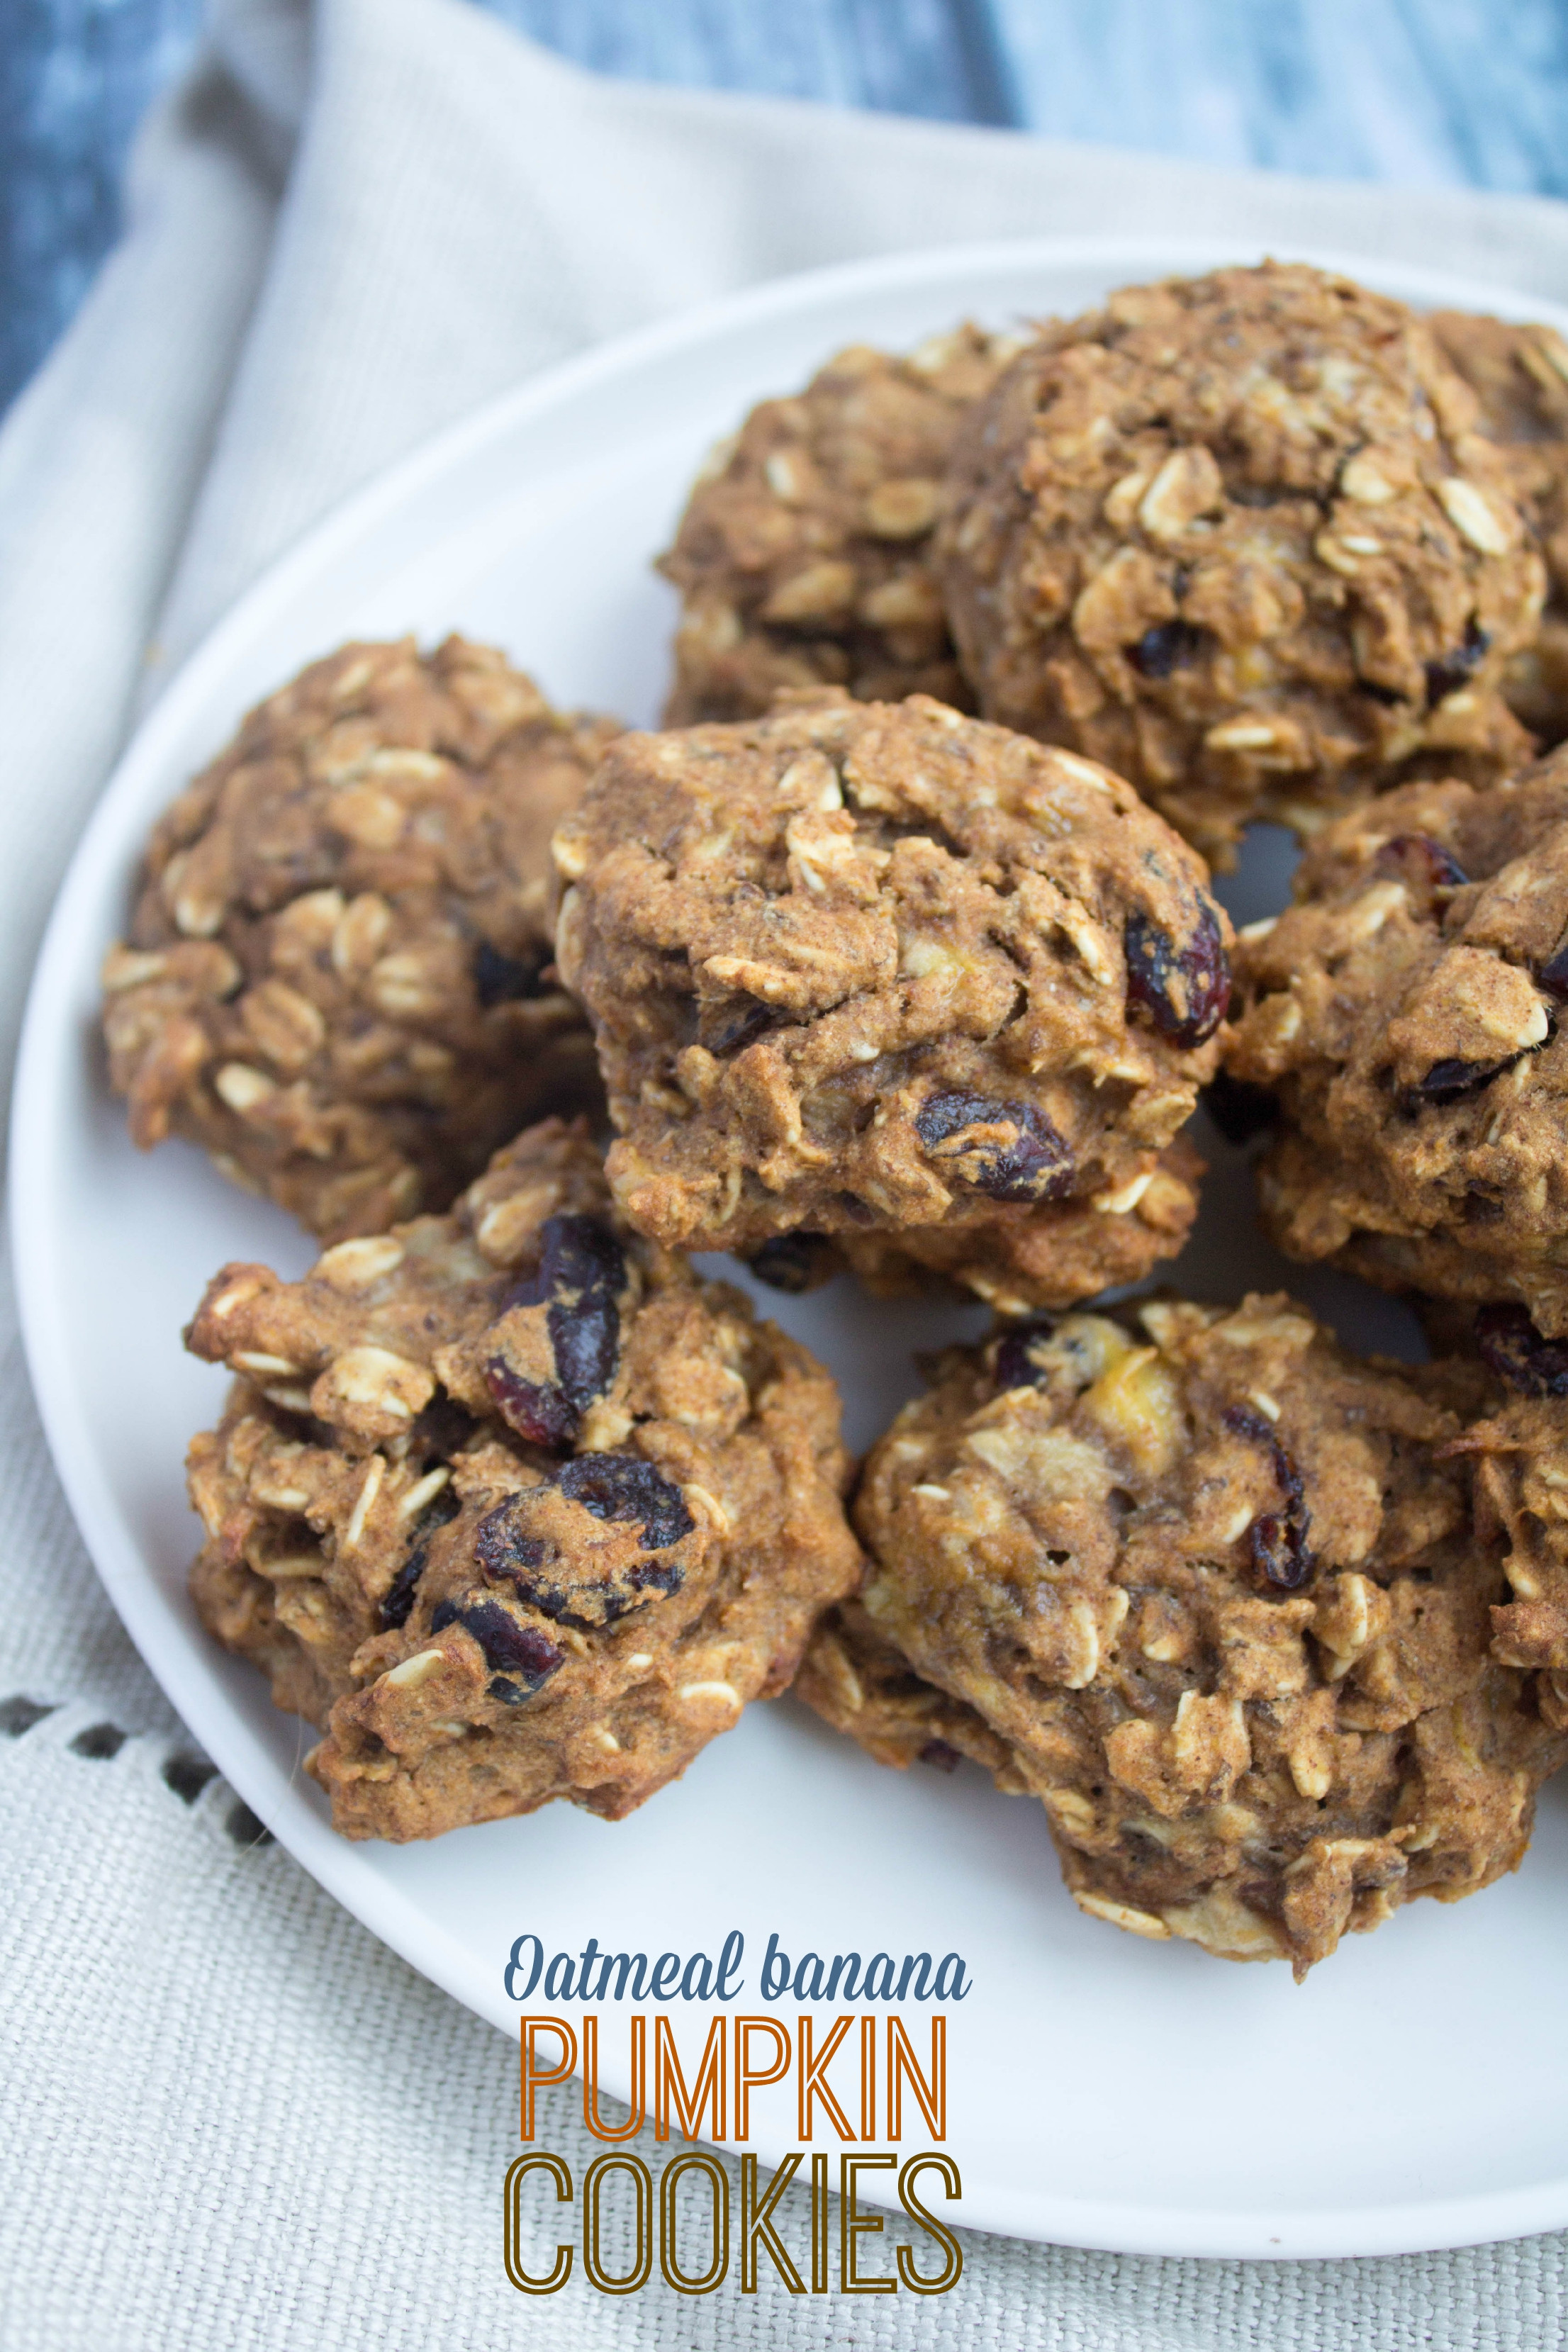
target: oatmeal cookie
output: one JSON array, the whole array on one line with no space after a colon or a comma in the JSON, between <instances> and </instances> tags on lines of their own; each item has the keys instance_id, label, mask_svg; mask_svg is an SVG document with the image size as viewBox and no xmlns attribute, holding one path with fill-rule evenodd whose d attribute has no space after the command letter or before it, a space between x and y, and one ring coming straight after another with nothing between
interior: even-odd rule
<instances>
[{"instance_id":1,"label":"oatmeal cookie","mask_svg":"<svg viewBox=\"0 0 1568 2352\"><path fill-rule=\"evenodd\" d=\"M752 1252L776 1234L980 1226L1006 1203L1123 1206L1184 1121L1213 1067L1227 989L1227 920L1205 892L1203 866L1123 782L1086 761L965 718L929 698L868 706L831 693L783 705L761 721L619 739L553 845L564 888L555 941L560 971L591 1013L618 1138L607 1164L616 1200L631 1223L669 1246Z\"/></svg>"},{"instance_id":2,"label":"oatmeal cookie","mask_svg":"<svg viewBox=\"0 0 1568 2352\"><path fill-rule=\"evenodd\" d=\"M1242 827L1267 817L1310 833L1335 805L1383 787L1419 759L1484 777L1504 772L1533 748L1499 691L1509 660L1535 639L1545 590L1545 570L1496 446L1478 431L1476 397L1439 358L1428 330L1405 307L1304 266L1270 264L1119 292L1100 313L1046 329L969 415L956 437L933 557L963 664L986 716L1103 760L1217 864L1230 861Z\"/></svg>"},{"instance_id":3,"label":"oatmeal cookie","mask_svg":"<svg viewBox=\"0 0 1568 2352\"><path fill-rule=\"evenodd\" d=\"M944 467L959 421L1019 346L966 325L902 358L857 345L837 354L797 396L763 402L710 457L659 568L682 593L682 612L675 644L677 680L665 714L669 727L762 715L779 688L842 685L865 700L897 700L916 690L969 707L927 556Z\"/></svg>"},{"instance_id":4,"label":"oatmeal cookie","mask_svg":"<svg viewBox=\"0 0 1568 2352\"><path fill-rule=\"evenodd\" d=\"M1469 385L1479 404L1481 429L1500 445L1516 500L1533 528L1547 564L1549 597L1537 641L1510 660L1501 688L1519 719L1549 744L1568 736L1568 348L1554 329L1459 312L1438 311L1426 320L1446 361Z\"/></svg>"},{"instance_id":5,"label":"oatmeal cookie","mask_svg":"<svg viewBox=\"0 0 1568 2352\"><path fill-rule=\"evenodd\" d=\"M695 1280L683 1262L630 1234L616 1221L585 1125L548 1121L518 1139L447 1214L336 1244L296 1284L253 1265L229 1265L213 1281L186 1338L195 1352L238 1375L220 1427L193 1443L189 1487L206 1532L191 1582L203 1624L268 1675L276 1704L310 1718L326 1735L307 1760L346 1836L407 1840L566 1800L618 1820L673 1778L753 1699L786 1686L817 1613L855 1587L861 1563L840 1502L848 1470L830 1376L728 1286Z\"/></svg>"},{"instance_id":6,"label":"oatmeal cookie","mask_svg":"<svg viewBox=\"0 0 1568 2352\"><path fill-rule=\"evenodd\" d=\"M545 913L549 835L617 729L607 719L558 713L500 654L453 636L426 658L409 643L350 645L313 666L249 714L234 742L163 816L151 840L128 940L110 949L103 968L110 1071L143 1149L175 1132L203 1145L228 1177L271 1198L325 1240L376 1231L422 1207L440 1209L531 1117L596 1099L591 1041L579 1012L552 980Z\"/></svg>"},{"instance_id":7,"label":"oatmeal cookie","mask_svg":"<svg viewBox=\"0 0 1568 2352\"><path fill-rule=\"evenodd\" d=\"M847 1266L875 1297L902 1297L942 1286L974 1293L1004 1315L1023 1315L1042 1307L1062 1307L1143 1279L1157 1263L1179 1254L1196 1217L1204 1161L1184 1137L1161 1152L1154 1167L1133 1178L1122 1192L1095 1199L1000 1205L985 1223L842 1233L833 1239L810 1233L786 1234L763 1245L748 1261L758 1279L787 1292L806 1291Z\"/></svg>"},{"instance_id":8,"label":"oatmeal cookie","mask_svg":"<svg viewBox=\"0 0 1568 2352\"><path fill-rule=\"evenodd\" d=\"M1538 1704L1537 1677L1489 1653L1492 1608L1508 1605L1504 1532L1473 1500L1475 1423L1498 1393L1480 1361L1412 1369L1353 1360L1288 1298L1251 1297L1235 1311L1171 1301L1000 1329L984 1347L942 1359L931 1395L907 1408L868 1459L856 1516L872 1557L859 1615L828 1620L796 1687L821 1712L885 1758L904 1763L929 1737L990 1764L989 1742L1006 1750L1001 1782L1041 1798L1071 1894L1086 1911L1148 1937L1184 1937L1227 1958L1289 1958L1299 1973L1418 1894L1455 1900L1516 1865L1528 1842L1535 1789L1568 1755L1568 1711ZM938 1696L928 1705L898 1676L887 1648ZM1561 1462L1568 1406L1548 1434ZM861 1624L883 1645L865 1655Z\"/></svg>"},{"instance_id":9,"label":"oatmeal cookie","mask_svg":"<svg viewBox=\"0 0 1568 2352\"><path fill-rule=\"evenodd\" d=\"M1564 1433L1568 1428L1568 1346L1543 1339L1521 1306L1502 1303L1479 1310L1472 1333L1478 1351L1498 1380L1501 1395L1498 1406L1460 1442L1475 1459L1479 1507L1489 1531L1497 1533L1508 1546L1505 1566L1513 1597L1492 1609L1493 1654L1508 1665L1537 1673L1537 1701L1543 1718L1559 1730L1568 1724L1568 1459L1564 1459Z\"/></svg>"},{"instance_id":10,"label":"oatmeal cookie","mask_svg":"<svg viewBox=\"0 0 1568 2352\"><path fill-rule=\"evenodd\" d=\"M1310 848L1296 877L1297 904L1279 918L1248 927L1237 950L1236 1012L1226 1056L1233 1076L1277 1092L1281 1130L1258 1167L1264 1223L1279 1246L1299 1259L1331 1258L1379 1286L1474 1303L1517 1300L1550 1337L1568 1333L1568 1037L1560 1033L1560 1009L1568 995L1568 751L1558 751L1513 781L1482 789L1455 780L1408 785L1341 819Z\"/></svg>"},{"instance_id":11,"label":"oatmeal cookie","mask_svg":"<svg viewBox=\"0 0 1568 2352\"><path fill-rule=\"evenodd\" d=\"M964 1757L986 1769L1005 1793L1027 1794L1027 1783L1014 1771L1007 1742L990 1728L977 1710L914 1673L903 1654L882 1636L863 1606L851 1599L826 1613L815 1633L792 1688L795 1694L835 1728L847 1732L879 1762L901 1769L917 1761L951 1773Z\"/></svg>"}]
</instances>

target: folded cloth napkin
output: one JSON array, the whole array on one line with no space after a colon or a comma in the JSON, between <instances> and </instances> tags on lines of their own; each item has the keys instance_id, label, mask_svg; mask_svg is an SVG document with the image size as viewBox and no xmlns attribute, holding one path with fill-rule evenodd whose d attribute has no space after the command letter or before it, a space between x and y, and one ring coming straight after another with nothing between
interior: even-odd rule
<instances>
[{"instance_id":1,"label":"folded cloth napkin","mask_svg":"<svg viewBox=\"0 0 1568 2352\"><path fill-rule=\"evenodd\" d=\"M1005 234L1173 231L1428 261L1561 299L1568 296L1568 209L1527 200L1267 179L1000 134L601 82L566 67L453 0L219 0L203 60L145 129L130 177L127 233L71 332L0 433L0 693L11 745L0 889L0 1052L8 1061L44 910L134 710L265 562L363 478L485 396L609 333L773 274L856 256ZM0 1822L7 2065L0 2163L0 2347L138 2352L160 2347L490 2347L531 2327L552 2345L667 2347L771 2343L1117 2348L1485 2347L1528 2352L1568 2339L1568 2240L1556 2236L1456 2254L1332 2265L1158 2263L968 2237L963 2283L942 2299L794 2304L765 2271L758 2295L600 2297L578 2280L548 2305L523 2305L500 2268L499 2182L515 2144L509 2047L373 1941L304 1876L195 1754L118 1627L71 1529L34 1416L9 1306L0 1301ZM581 2169L593 2149L560 2095L547 2138Z\"/></svg>"}]
</instances>

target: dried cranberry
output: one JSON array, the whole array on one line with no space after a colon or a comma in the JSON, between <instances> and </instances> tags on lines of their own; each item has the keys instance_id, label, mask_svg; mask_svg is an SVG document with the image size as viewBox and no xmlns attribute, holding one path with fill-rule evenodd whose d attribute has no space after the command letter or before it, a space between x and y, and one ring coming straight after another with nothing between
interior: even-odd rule
<instances>
[{"instance_id":1,"label":"dried cranberry","mask_svg":"<svg viewBox=\"0 0 1568 2352\"><path fill-rule=\"evenodd\" d=\"M427 1547L420 1546L412 1552L398 1571L391 1586L380 1603L379 1617L382 1627L388 1630L399 1628L405 1623L412 1611L417 1582L427 1562Z\"/></svg>"},{"instance_id":2,"label":"dried cranberry","mask_svg":"<svg viewBox=\"0 0 1568 2352\"><path fill-rule=\"evenodd\" d=\"M655 1593L673 1594L685 1580L679 1559L652 1558L628 1565L604 1552L583 1560L535 1531L538 1503L555 1488L602 1519L638 1523L642 1549L653 1555L679 1542L696 1525L681 1496L651 1465L633 1455L588 1454L565 1465L552 1482L510 1495L481 1521L476 1534L476 1557L488 1581L509 1583L523 1603L557 1621L586 1628L611 1623Z\"/></svg>"},{"instance_id":3,"label":"dried cranberry","mask_svg":"<svg viewBox=\"0 0 1568 2352\"><path fill-rule=\"evenodd\" d=\"M616 1580L602 1576L549 1586L540 1583L531 1604L557 1621L588 1630L612 1623L655 1595L670 1596L681 1590L685 1571L678 1559L654 1557L628 1568Z\"/></svg>"},{"instance_id":4,"label":"dried cranberry","mask_svg":"<svg viewBox=\"0 0 1568 2352\"><path fill-rule=\"evenodd\" d=\"M1568 940L1564 940L1534 975L1538 986L1545 992L1559 1002L1568 1001Z\"/></svg>"},{"instance_id":5,"label":"dried cranberry","mask_svg":"<svg viewBox=\"0 0 1568 2352\"><path fill-rule=\"evenodd\" d=\"M1434 1064L1408 1092L1410 1099L1417 1104L1448 1105L1481 1090L1510 1065L1507 1061L1479 1063L1447 1057Z\"/></svg>"},{"instance_id":6,"label":"dried cranberry","mask_svg":"<svg viewBox=\"0 0 1568 2352\"><path fill-rule=\"evenodd\" d=\"M1259 1514L1246 1529L1251 1567L1267 1585L1281 1591L1298 1591L1310 1580L1317 1564L1306 1543L1310 1525L1301 1475L1265 1415L1248 1407L1233 1405L1225 1412L1221 1423L1227 1431L1268 1450L1285 1508L1282 1512Z\"/></svg>"},{"instance_id":7,"label":"dried cranberry","mask_svg":"<svg viewBox=\"0 0 1568 2352\"><path fill-rule=\"evenodd\" d=\"M1271 1450L1277 1448L1272 1426L1259 1412L1246 1406L1233 1406L1226 1409L1222 1417L1222 1424L1226 1431Z\"/></svg>"},{"instance_id":8,"label":"dried cranberry","mask_svg":"<svg viewBox=\"0 0 1568 2352\"><path fill-rule=\"evenodd\" d=\"M1134 668L1144 677L1157 680L1166 678L1175 668L1191 665L1204 651L1205 632L1178 618L1149 628L1137 642L1127 649L1127 657Z\"/></svg>"},{"instance_id":9,"label":"dried cranberry","mask_svg":"<svg viewBox=\"0 0 1568 2352\"><path fill-rule=\"evenodd\" d=\"M1070 1191L1076 1171L1070 1149L1046 1115L1030 1105L1014 1101L996 1102L965 1090L952 1090L928 1097L913 1120L916 1132L928 1151L981 1128L1010 1129L1012 1138L983 1139L942 1156L943 1170L989 1198L1000 1201L1057 1200Z\"/></svg>"},{"instance_id":10,"label":"dried cranberry","mask_svg":"<svg viewBox=\"0 0 1568 2352\"><path fill-rule=\"evenodd\" d=\"M542 1255L536 1273L519 1282L501 1302L500 1313L546 1304L546 1331L556 1369L556 1381L542 1383L527 1381L498 1352L484 1366L485 1381L504 1420L526 1440L557 1451L577 1435L583 1412L612 1385L618 1360L620 1328L619 1297L626 1279L625 1254L611 1230L598 1220L584 1214L558 1214L547 1219L541 1231Z\"/></svg>"},{"instance_id":11,"label":"dried cranberry","mask_svg":"<svg viewBox=\"0 0 1568 2352\"><path fill-rule=\"evenodd\" d=\"M878 1221L878 1213L867 1202L851 1192L840 1191L834 1195L834 1204L853 1223L864 1226L874 1225Z\"/></svg>"},{"instance_id":12,"label":"dried cranberry","mask_svg":"<svg viewBox=\"0 0 1568 2352\"><path fill-rule=\"evenodd\" d=\"M440 1390L415 1419L410 1431L410 1451L428 1465L448 1461L463 1448L478 1427L475 1418Z\"/></svg>"},{"instance_id":13,"label":"dried cranberry","mask_svg":"<svg viewBox=\"0 0 1568 2352\"><path fill-rule=\"evenodd\" d=\"M1476 1315L1474 1328L1480 1354L1488 1365L1506 1383L1522 1394L1540 1397L1568 1396L1568 1341L1548 1339L1541 1334L1523 1305L1500 1303L1481 1307Z\"/></svg>"},{"instance_id":14,"label":"dried cranberry","mask_svg":"<svg viewBox=\"0 0 1568 2352\"><path fill-rule=\"evenodd\" d=\"M552 1451L560 1451L573 1443L580 1425L580 1414L558 1384L531 1382L516 1373L499 1353L488 1359L482 1370L486 1384L502 1417L514 1431L529 1442Z\"/></svg>"},{"instance_id":15,"label":"dried cranberry","mask_svg":"<svg viewBox=\"0 0 1568 2352\"><path fill-rule=\"evenodd\" d=\"M481 1570L488 1581L511 1580L524 1592L524 1573L542 1565L548 1549L543 1540L526 1531L530 1498L538 1489L510 1495L479 1521L475 1537L475 1550Z\"/></svg>"},{"instance_id":16,"label":"dried cranberry","mask_svg":"<svg viewBox=\"0 0 1568 2352\"><path fill-rule=\"evenodd\" d=\"M1038 1318L1017 1324L995 1343L993 1359L993 1378L998 1392L1040 1384L1042 1377L1029 1352L1034 1342L1049 1337L1054 1328L1049 1319Z\"/></svg>"},{"instance_id":17,"label":"dried cranberry","mask_svg":"<svg viewBox=\"0 0 1568 2352\"><path fill-rule=\"evenodd\" d=\"M1298 1590L1310 1580L1313 1564L1304 1549L1301 1528L1287 1516L1264 1513L1254 1519L1246 1533L1252 1567L1268 1583L1285 1591Z\"/></svg>"},{"instance_id":18,"label":"dried cranberry","mask_svg":"<svg viewBox=\"0 0 1568 2352\"><path fill-rule=\"evenodd\" d=\"M1384 842L1377 855L1377 864L1403 868L1419 886L1435 894L1447 893L1466 886L1469 878L1452 854L1429 835L1414 834L1396 835Z\"/></svg>"},{"instance_id":19,"label":"dried cranberry","mask_svg":"<svg viewBox=\"0 0 1568 2352\"><path fill-rule=\"evenodd\" d=\"M548 1490L535 1488L511 1495L482 1519L476 1532L476 1554L482 1573L489 1583L509 1582L522 1603L559 1622L586 1626L592 1620L574 1608L573 1580L562 1557L542 1538L529 1531L530 1517L538 1495ZM599 1610L599 1622L605 1622L631 1604L628 1599L620 1609Z\"/></svg>"},{"instance_id":20,"label":"dried cranberry","mask_svg":"<svg viewBox=\"0 0 1568 2352\"><path fill-rule=\"evenodd\" d=\"M941 1738L932 1738L925 1743L920 1750L919 1760L949 1774L956 1769L962 1759L959 1751Z\"/></svg>"},{"instance_id":21,"label":"dried cranberry","mask_svg":"<svg viewBox=\"0 0 1568 2352\"><path fill-rule=\"evenodd\" d=\"M1472 616L1468 623L1464 641L1460 646L1440 659L1430 661L1426 665L1426 677L1429 707L1435 705L1464 685L1480 664L1489 647L1489 636Z\"/></svg>"},{"instance_id":22,"label":"dried cranberry","mask_svg":"<svg viewBox=\"0 0 1568 2352\"><path fill-rule=\"evenodd\" d=\"M427 1563L430 1540L438 1528L458 1516L462 1506L449 1483L444 1486L419 1518L412 1534L412 1548L380 1605L380 1622L388 1630L404 1626L412 1612L417 1583Z\"/></svg>"},{"instance_id":23,"label":"dried cranberry","mask_svg":"<svg viewBox=\"0 0 1568 2352\"><path fill-rule=\"evenodd\" d=\"M540 1687L564 1662L564 1653L536 1628L521 1622L500 1602L482 1596L468 1595L459 1600L448 1599L438 1604L432 1616L432 1632L437 1633L458 1622L476 1640L491 1672L516 1679L503 1693L491 1685L489 1693L513 1705Z\"/></svg>"},{"instance_id":24,"label":"dried cranberry","mask_svg":"<svg viewBox=\"0 0 1568 2352\"><path fill-rule=\"evenodd\" d=\"M1144 1009L1157 1031L1179 1047L1194 1047L1206 1041L1218 1028L1229 1003L1231 981L1219 920L1212 906L1203 901L1191 940L1182 948L1142 913L1129 915L1124 929L1128 1004Z\"/></svg>"},{"instance_id":25,"label":"dried cranberry","mask_svg":"<svg viewBox=\"0 0 1568 2352\"><path fill-rule=\"evenodd\" d=\"M1279 1117L1279 1102L1270 1089L1221 1070L1202 1092L1199 1098L1219 1133L1233 1145L1244 1145L1273 1125Z\"/></svg>"},{"instance_id":26,"label":"dried cranberry","mask_svg":"<svg viewBox=\"0 0 1568 2352\"><path fill-rule=\"evenodd\" d=\"M708 1050L716 1054L737 1053L773 1027L777 1017L773 1008L761 1000L742 995L731 995L703 1004L699 1014L698 1041Z\"/></svg>"},{"instance_id":27,"label":"dried cranberry","mask_svg":"<svg viewBox=\"0 0 1568 2352\"><path fill-rule=\"evenodd\" d=\"M745 1260L752 1274L766 1286L792 1296L811 1291L831 1278L837 1269L837 1259L829 1237L805 1230L799 1230L771 1237Z\"/></svg>"},{"instance_id":28,"label":"dried cranberry","mask_svg":"<svg viewBox=\"0 0 1568 2352\"><path fill-rule=\"evenodd\" d=\"M641 1526L643 1549L653 1550L674 1545L692 1531L696 1524L679 1488L667 1480L651 1463L635 1454L595 1453L581 1455L563 1465L557 1482L563 1494L605 1521L634 1521Z\"/></svg>"},{"instance_id":29,"label":"dried cranberry","mask_svg":"<svg viewBox=\"0 0 1568 2352\"><path fill-rule=\"evenodd\" d=\"M483 939L477 944L472 960L472 975L478 1002L486 1010L502 1003L530 999L542 994L542 974L551 957L548 949L542 947L534 960L525 961L505 954Z\"/></svg>"}]
</instances>

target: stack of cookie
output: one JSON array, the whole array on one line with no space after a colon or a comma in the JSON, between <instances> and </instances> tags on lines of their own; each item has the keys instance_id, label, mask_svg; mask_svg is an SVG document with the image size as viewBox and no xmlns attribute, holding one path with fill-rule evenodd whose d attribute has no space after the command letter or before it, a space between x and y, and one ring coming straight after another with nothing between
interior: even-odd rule
<instances>
[{"instance_id":1,"label":"stack of cookie","mask_svg":"<svg viewBox=\"0 0 1568 2352\"><path fill-rule=\"evenodd\" d=\"M466 645L348 646L268 702L158 829L129 938L105 966L111 1069L142 1142L181 1132L302 1218L329 1246L302 1283L231 1265L209 1286L188 1341L237 1376L223 1424L192 1448L202 1618L325 1734L310 1760L346 1834L412 1837L567 1798L614 1819L665 1784L752 1698L787 1686L886 1763L975 1761L1042 1803L1078 1903L1125 1929L1305 1968L1419 1892L1452 1900L1519 1862L1539 1784L1568 1754L1568 1073L1555 1034L1568 984L1568 751L1535 758L1559 708L1554 536L1568 475L1568 353L1547 331L1414 314L1340 278L1274 265L1123 292L1092 316L1005 341L964 328L906 358L848 351L795 397L764 404L708 466L664 565L684 599L668 732L559 714L500 656ZM1203 1166L1184 1131L1202 1092L1231 1129L1268 1135L1258 1194L1279 1245L1429 1300L1437 1363L1358 1362L1288 1297L1087 1307L1181 1250ZM829 1374L688 1255L719 1249L778 1287L956 1288L996 1310L992 1339L947 1355L861 1469L855 1496ZM1309 838L1292 908L1235 939L1209 883L1258 817Z\"/></svg>"}]
</instances>

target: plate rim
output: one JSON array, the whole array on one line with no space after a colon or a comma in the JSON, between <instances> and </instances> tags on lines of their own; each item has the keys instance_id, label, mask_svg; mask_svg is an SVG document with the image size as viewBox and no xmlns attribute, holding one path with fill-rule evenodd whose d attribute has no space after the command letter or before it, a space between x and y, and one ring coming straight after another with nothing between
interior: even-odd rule
<instances>
[{"instance_id":1,"label":"plate rim","mask_svg":"<svg viewBox=\"0 0 1568 2352\"><path fill-rule=\"evenodd\" d=\"M72 1075L60 1048L82 970L76 903L87 894L105 837L117 835L117 808L149 766L164 768L183 716L307 580L437 479L560 403L706 341L865 291L881 294L973 274L979 301L988 276L1030 269L1102 268L1110 278L1195 273L1258 251L1248 238L1121 236L963 241L827 265L721 296L606 341L531 375L436 431L347 494L272 559L154 689L105 780L57 892L27 991L11 1097L8 1227L23 1350L51 1459L94 1569L146 1666L231 1785L323 1890L422 1975L488 2022L497 2022L489 1973L421 1907L360 1862L360 1847L336 1836L303 1801L279 1807L275 1763L211 1677L165 1678L184 1641L173 1641L157 1580L120 1517L76 1401L65 1337L52 1326L44 1236L49 1232L47 1138ZM1523 2236L1568 2224L1568 2161L1555 2180L1373 2208L1318 2209L1302 2226L1291 2213L1068 2200L1032 2189L964 2199L960 2226L1034 2241L1140 2255L1268 2260L1339 2259L1429 2252ZM1568 308L1510 287L1303 241L1282 251L1373 285L1397 278L1408 299L1552 321L1568 334Z\"/></svg>"}]
</instances>

